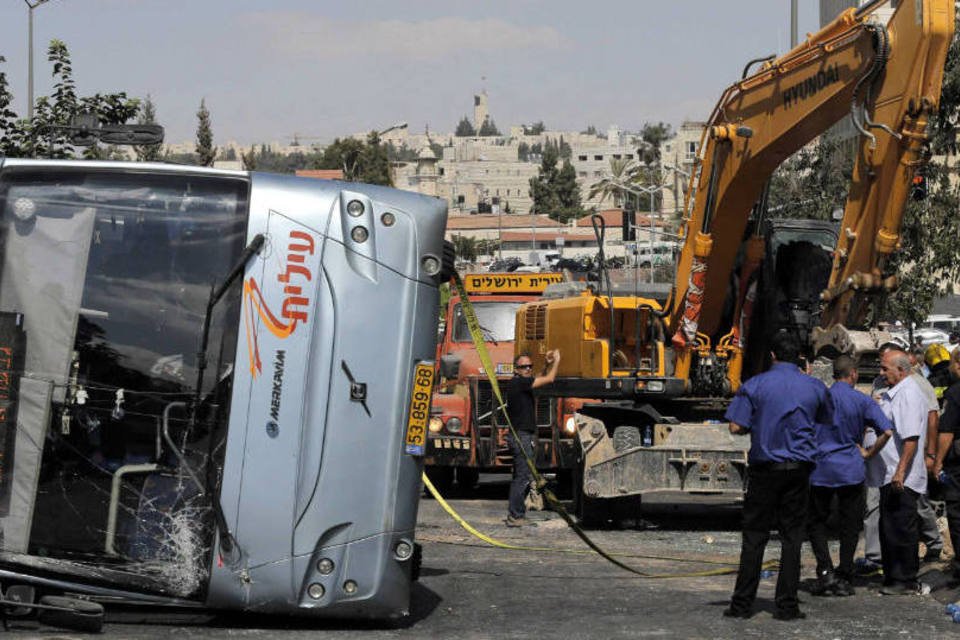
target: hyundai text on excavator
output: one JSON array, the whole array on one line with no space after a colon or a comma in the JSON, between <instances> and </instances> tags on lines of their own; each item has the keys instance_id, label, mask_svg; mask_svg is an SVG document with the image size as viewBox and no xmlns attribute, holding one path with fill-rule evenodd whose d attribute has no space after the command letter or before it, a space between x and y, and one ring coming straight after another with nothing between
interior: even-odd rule
<instances>
[{"instance_id":1,"label":"hyundai text on excavator","mask_svg":"<svg viewBox=\"0 0 960 640\"><path fill-rule=\"evenodd\" d=\"M376 186L164 164L0 159L0 581L5 589L115 603L317 616L396 618L407 613L418 560L414 538L435 357L440 284L452 274L453 251L443 243L447 207L438 199Z\"/></svg>"},{"instance_id":2,"label":"hyundai text on excavator","mask_svg":"<svg viewBox=\"0 0 960 640\"><path fill-rule=\"evenodd\" d=\"M898 282L887 264L899 245L901 220L913 179L926 161L927 123L938 106L946 54L954 32L954 0L900 0L887 21L878 18L879 0L848 10L786 55L750 61L741 79L723 93L706 126L687 196L681 233L685 236L672 294L666 302L600 290L573 297L525 304L518 313L516 349L534 354L537 367L548 349L560 348L563 354L558 377L550 393L604 399L584 407L578 429L582 450L579 510L585 521L606 519L618 503L632 510L644 492L676 491L738 494L744 488L746 445L731 437L720 420L729 397L744 378L762 370L769 338L778 330L796 331L817 357L848 353L870 357L885 336L869 327L875 312ZM839 232L830 222L769 219L765 214L766 185L779 164L849 114L859 134L851 183Z\"/></svg>"}]
</instances>

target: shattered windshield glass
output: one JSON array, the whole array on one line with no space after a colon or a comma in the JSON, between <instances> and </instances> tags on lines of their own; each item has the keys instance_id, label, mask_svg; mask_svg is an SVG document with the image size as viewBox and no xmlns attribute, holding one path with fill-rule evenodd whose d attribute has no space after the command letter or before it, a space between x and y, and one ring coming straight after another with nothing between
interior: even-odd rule
<instances>
[{"instance_id":1,"label":"shattered windshield glass","mask_svg":"<svg viewBox=\"0 0 960 640\"><path fill-rule=\"evenodd\" d=\"M212 285L224 280L243 249L247 219L247 182L238 179L180 174L127 173L61 169L6 171L0 177L0 507L1 562L27 565L90 582L183 597L195 596L203 588L210 561L213 526L211 499L216 499L223 457L241 297L239 280L213 311L200 404L194 407L199 337Z\"/></svg>"}]
</instances>

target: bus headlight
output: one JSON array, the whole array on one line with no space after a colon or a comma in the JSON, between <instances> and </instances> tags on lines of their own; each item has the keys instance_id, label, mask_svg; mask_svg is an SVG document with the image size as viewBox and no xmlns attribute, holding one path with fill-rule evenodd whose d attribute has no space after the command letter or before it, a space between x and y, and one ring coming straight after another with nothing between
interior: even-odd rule
<instances>
[{"instance_id":1,"label":"bus headlight","mask_svg":"<svg viewBox=\"0 0 960 640\"><path fill-rule=\"evenodd\" d=\"M664 392L664 382L659 380L650 380L647 385L647 390L653 392Z\"/></svg>"},{"instance_id":2,"label":"bus headlight","mask_svg":"<svg viewBox=\"0 0 960 640\"><path fill-rule=\"evenodd\" d=\"M443 427L443 422L441 418L437 416L432 416L429 421L428 428L431 433L437 433L441 431Z\"/></svg>"},{"instance_id":3,"label":"bus headlight","mask_svg":"<svg viewBox=\"0 0 960 640\"><path fill-rule=\"evenodd\" d=\"M454 417L447 419L446 428L448 432L455 434L459 434L463 432L463 424L461 419Z\"/></svg>"},{"instance_id":4,"label":"bus headlight","mask_svg":"<svg viewBox=\"0 0 960 640\"><path fill-rule=\"evenodd\" d=\"M576 422L574 417L570 415L565 422L564 426L564 430L566 434L573 435L576 431Z\"/></svg>"}]
</instances>

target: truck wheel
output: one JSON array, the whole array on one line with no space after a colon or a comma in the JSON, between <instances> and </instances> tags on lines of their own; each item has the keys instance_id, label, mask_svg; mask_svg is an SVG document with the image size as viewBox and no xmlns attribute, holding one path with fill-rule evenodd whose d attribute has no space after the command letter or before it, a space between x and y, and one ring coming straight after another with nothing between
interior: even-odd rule
<instances>
[{"instance_id":1,"label":"truck wheel","mask_svg":"<svg viewBox=\"0 0 960 640\"><path fill-rule=\"evenodd\" d=\"M598 529L607 527L611 517L611 501L608 499L594 499L584 496L581 492L578 504L577 517L582 528L587 529Z\"/></svg>"},{"instance_id":2,"label":"truck wheel","mask_svg":"<svg viewBox=\"0 0 960 640\"><path fill-rule=\"evenodd\" d=\"M576 484L576 473L574 469L558 469L556 476L556 493L558 498L565 499L575 499L577 489Z\"/></svg>"},{"instance_id":3,"label":"truck wheel","mask_svg":"<svg viewBox=\"0 0 960 640\"><path fill-rule=\"evenodd\" d=\"M440 494L445 496L449 493L453 483L454 471L453 467L427 467L426 472L427 476L436 488Z\"/></svg>"},{"instance_id":4,"label":"truck wheel","mask_svg":"<svg viewBox=\"0 0 960 640\"><path fill-rule=\"evenodd\" d=\"M479 478L479 469L468 467L458 467L456 470L456 480L458 492L465 495L472 493L476 486Z\"/></svg>"},{"instance_id":5,"label":"truck wheel","mask_svg":"<svg viewBox=\"0 0 960 640\"><path fill-rule=\"evenodd\" d=\"M641 435L638 427L624 425L615 427L612 440L614 449L617 453L631 449L636 448L641 446Z\"/></svg>"}]
</instances>

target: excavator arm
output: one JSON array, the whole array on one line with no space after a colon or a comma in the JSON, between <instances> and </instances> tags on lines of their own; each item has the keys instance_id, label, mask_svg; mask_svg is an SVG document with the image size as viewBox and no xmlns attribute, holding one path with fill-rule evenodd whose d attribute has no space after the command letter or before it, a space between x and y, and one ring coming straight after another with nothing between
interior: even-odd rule
<instances>
[{"instance_id":1,"label":"excavator arm","mask_svg":"<svg viewBox=\"0 0 960 640\"><path fill-rule=\"evenodd\" d=\"M727 89L712 113L702 139L697 169L692 176L685 214L685 242L677 268L675 305L670 311L668 326L675 353L675 376L688 380L694 353L713 337L728 361L728 378L731 390L738 386L744 337L742 317L734 317L732 330L724 335L724 311L730 281L750 213L776 168L788 157L850 113L863 134L830 285L823 297L829 307L822 317L828 325L863 317L862 293L884 288L885 284L877 274L887 256L896 248L904 203L915 168L921 160L927 116L936 109L946 52L954 29L954 0L908 0L900 2L886 26L874 18L879 1L848 11L784 56L764 63L759 70ZM762 244L757 237L748 243L744 268L747 272L763 259ZM744 311L745 286L736 295L735 316Z\"/></svg>"}]
</instances>

